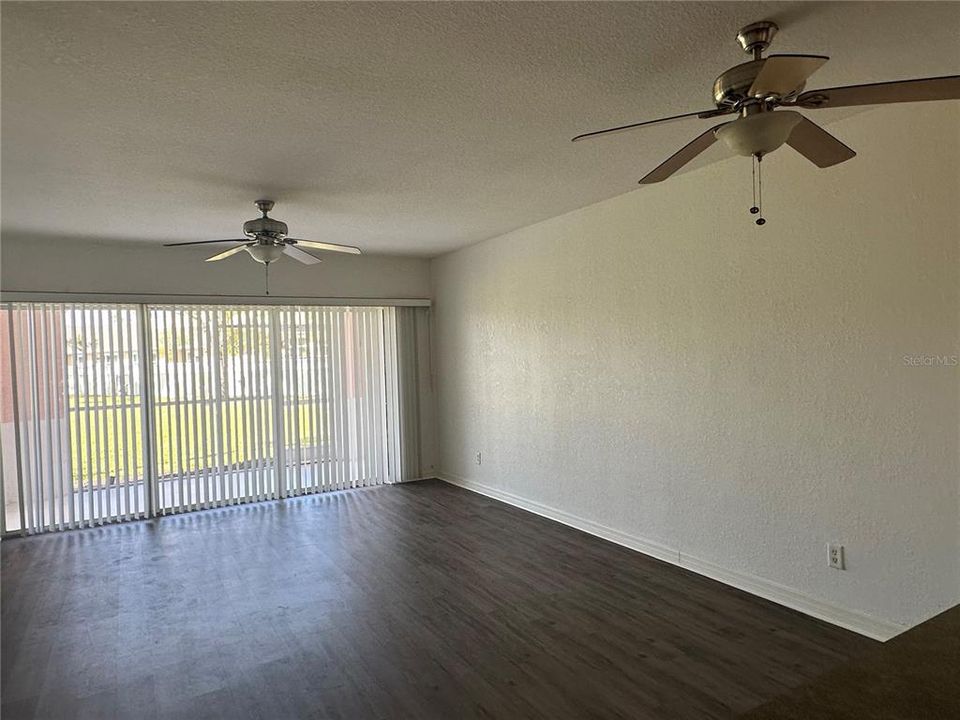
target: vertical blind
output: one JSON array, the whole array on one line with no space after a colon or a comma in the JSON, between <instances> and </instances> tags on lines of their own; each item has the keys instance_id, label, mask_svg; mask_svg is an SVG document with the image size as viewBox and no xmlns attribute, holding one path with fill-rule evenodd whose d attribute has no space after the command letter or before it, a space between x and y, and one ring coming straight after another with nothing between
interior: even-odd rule
<instances>
[{"instance_id":1,"label":"vertical blind","mask_svg":"<svg viewBox=\"0 0 960 720\"><path fill-rule=\"evenodd\" d=\"M87 526L109 520L143 517L144 509L142 452L144 445L141 406L140 362L137 311L135 306L94 306L51 304L20 304L3 308L4 350L1 360L3 387L0 412L3 454L4 528L31 532Z\"/></svg>"},{"instance_id":2,"label":"vertical blind","mask_svg":"<svg viewBox=\"0 0 960 720\"><path fill-rule=\"evenodd\" d=\"M231 306L11 303L0 306L0 447L2 454L3 531L40 532L339 489L395 482L416 476L418 440L410 403L416 404L414 357L405 328L414 326L403 309L376 307Z\"/></svg>"}]
</instances>

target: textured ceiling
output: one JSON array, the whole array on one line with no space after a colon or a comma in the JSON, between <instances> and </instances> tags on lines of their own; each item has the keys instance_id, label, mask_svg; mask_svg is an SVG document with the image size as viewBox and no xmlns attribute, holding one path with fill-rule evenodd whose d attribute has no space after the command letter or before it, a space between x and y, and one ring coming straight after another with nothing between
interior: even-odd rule
<instances>
[{"instance_id":1,"label":"textured ceiling","mask_svg":"<svg viewBox=\"0 0 960 720\"><path fill-rule=\"evenodd\" d=\"M433 255L634 189L636 180L710 122L691 121L574 145L568 139L576 133L625 122L709 108L711 80L724 69L746 59L733 40L739 26L766 17L782 24L772 51L824 53L833 58L815 77L811 87L960 73L960 12L956 3L238 3L2 3L2 232L158 241L236 237L243 221L257 215L251 201L262 195L279 201L274 215L288 222L295 236L360 245L365 251ZM817 115L829 123L831 110Z\"/></svg>"}]
</instances>

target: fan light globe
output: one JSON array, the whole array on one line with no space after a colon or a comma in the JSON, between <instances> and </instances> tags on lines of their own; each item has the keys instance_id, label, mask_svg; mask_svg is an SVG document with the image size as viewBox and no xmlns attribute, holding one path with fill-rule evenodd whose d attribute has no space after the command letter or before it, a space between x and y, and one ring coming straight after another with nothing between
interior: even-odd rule
<instances>
[{"instance_id":1,"label":"fan light globe","mask_svg":"<svg viewBox=\"0 0 960 720\"><path fill-rule=\"evenodd\" d=\"M747 156L764 155L777 149L787 141L794 128L802 119L801 115L793 111L779 111L777 112L763 112L744 117L724 125L716 131L716 136L737 154Z\"/></svg>"},{"instance_id":2,"label":"fan light globe","mask_svg":"<svg viewBox=\"0 0 960 720\"><path fill-rule=\"evenodd\" d=\"M250 256L257 262L266 265L279 260L284 251L283 247L271 244L258 244L249 246L246 249Z\"/></svg>"}]
</instances>

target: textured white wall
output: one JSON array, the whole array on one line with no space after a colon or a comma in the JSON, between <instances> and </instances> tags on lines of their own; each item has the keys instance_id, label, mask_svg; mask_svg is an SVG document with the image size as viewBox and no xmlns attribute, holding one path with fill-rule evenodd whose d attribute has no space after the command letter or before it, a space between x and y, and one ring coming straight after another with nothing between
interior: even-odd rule
<instances>
[{"instance_id":1,"label":"textured white wall","mask_svg":"<svg viewBox=\"0 0 960 720\"><path fill-rule=\"evenodd\" d=\"M873 110L834 124L830 129L861 153L853 162L820 171L786 148L764 161L766 227L756 229L750 215L750 161L726 161L437 258L432 265L442 474L502 491L765 583L829 609L889 624L910 625L960 600L960 417L960 367L909 367L904 355L960 355L960 106L944 103ZM846 546L848 571L827 569L825 544L833 540Z\"/></svg>"},{"instance_id":2,"label":"textured white wall","mask_svg":"<svg viewBox=\"0 0 960 720\"><path fill-rule=\"evenodd\" d=\"M153 243L130 243L35 236L5 233L0 241L0 289L7 291L191 294L212 295L263 295L264 268L244 253L216 263L202 262L222 246L165 248ZM286 258L271 267L270 290L275 296L342 298L428 298L430 293L429 262L423 258L373 255L353 256L317 252L324 259L320 265L306 266Z\"/></svg>"}]
</instances>

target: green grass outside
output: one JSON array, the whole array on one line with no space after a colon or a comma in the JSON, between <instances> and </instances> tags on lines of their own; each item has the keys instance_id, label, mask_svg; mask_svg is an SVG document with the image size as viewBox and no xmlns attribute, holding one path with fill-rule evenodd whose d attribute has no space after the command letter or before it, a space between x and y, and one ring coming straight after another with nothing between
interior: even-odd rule
<instances>
[{"instance_id":1,"label":"green grass outside","mask_svg":"<svg viewBox=\"0 0 960 720\"><path fill-rule=\"evenodd\" d=\"M158 468L160 476L175 474L182 468L192 471L219 465L221 455L215 447L204 447L203 438L213 436L212 430L218 422L226 445L221 451L224 466L253 461L256 445L263 449L260 457L273 458L273 405L266 399L257 403L258 419L253 416L254 404L236 400L222 403L217 411L214 407L184 406L155 407L154 415ZM138 397L119 398L71 397L70 432L74 488L89 485L91 477L95 484L106 484L112 476L118 481L143 477L142 426L143 416ZM326 428L322 417L313 418L312 403L301 403L298 409L300 447L309 447L326 441ZM286 448L294 445L296 429L289 420L285 423L284 440ZM126 436L133 440L124 447L120 446L126 426ZM259 442L254 442L253 433L259 433ZM89 412L77 412L89 406ZM87 453L88 433L91 445Z\"/></svg>"}]
</instances>

